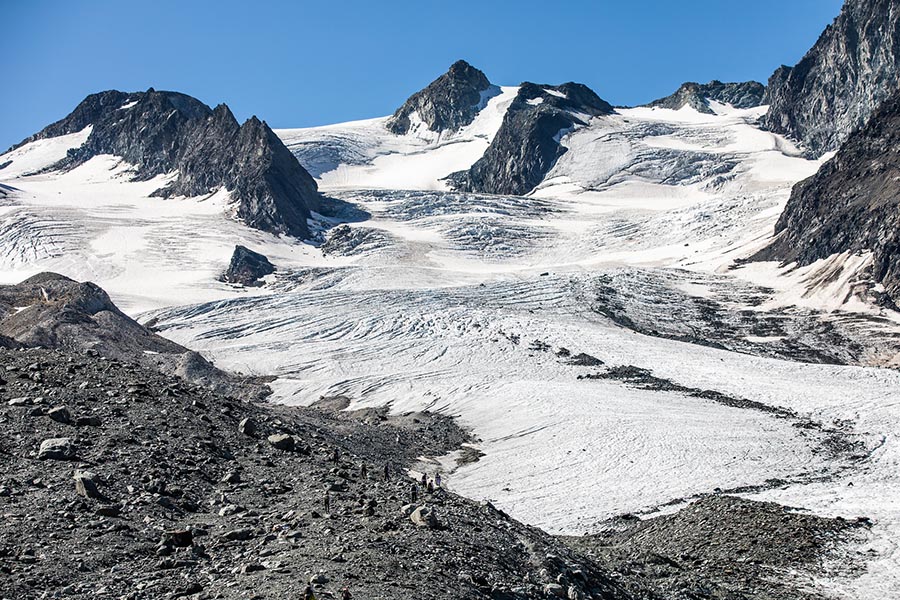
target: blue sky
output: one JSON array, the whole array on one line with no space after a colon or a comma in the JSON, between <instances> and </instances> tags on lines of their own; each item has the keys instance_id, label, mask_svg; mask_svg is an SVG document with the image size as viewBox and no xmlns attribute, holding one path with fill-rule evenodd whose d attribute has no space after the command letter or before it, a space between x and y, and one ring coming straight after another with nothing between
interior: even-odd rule
<instances>
[{"instance_id":1,"label":"blue sky","mask_svg":"<svg viewBox=\"0 0 900 600\"><path fill-rule=\"evenodd\" d=\"M410 94L441 74L455 60L462 57L483 70L494 84L516 84L524 80L555 84L571 80L585 83L613 104L638 104L669 94L683 81L766 79L779 64L795 64L839 11L842 0L678 0L469 1L437 2L422 1L336 0L317 2L155 0L151 2L96 1L1 0L4 26L0 46L4 64L0 100L0 151L68 113L87 94L105 89L142 90L151 87L186 92L211 105L226 102L241 121L255 114L274 127L300 127L390 114Z\"/></svg>"}]
</instances>

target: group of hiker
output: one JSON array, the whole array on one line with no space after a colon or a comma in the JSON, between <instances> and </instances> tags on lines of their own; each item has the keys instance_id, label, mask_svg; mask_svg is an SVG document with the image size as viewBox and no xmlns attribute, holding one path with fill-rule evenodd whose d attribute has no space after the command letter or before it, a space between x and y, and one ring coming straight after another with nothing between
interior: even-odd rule
<instances>
[{"instance_id":1,"label":"group of hiker","mask_svg":"<svg viewBox=\"0 0 900 600\"><path fill-rule=\"evenodd\" d=\"M442 478L440 473L436 473L433 478L429 479L428 475L423 473L420 479L412 484L410 492L411 502L417 502L419 495L419 485L429 494L432 494L442 486ZM316 600L315 592L313 587L311 584L305 588L302 600ZM324 497L324 508L326 513L331 513L331 497L330 492L326 489ZM385 463L383 469L383 477L384 481L389 481L391 477L391 468L389 463ZM352 600L352 594L346 586L340 592L340 596L341 600ZM362 479L368 479L368 466L363 462L360 467L360 475ZM336 449L332 452L331 461L336 464L340 462L340 452Z\"/></svg>"}]
</instances>

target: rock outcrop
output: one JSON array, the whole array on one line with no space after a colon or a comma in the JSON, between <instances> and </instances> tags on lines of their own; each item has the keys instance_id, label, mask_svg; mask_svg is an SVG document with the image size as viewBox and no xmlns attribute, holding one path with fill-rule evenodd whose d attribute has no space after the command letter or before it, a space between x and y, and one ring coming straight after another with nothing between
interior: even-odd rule
<instances>
[{"instance_id":1,"label":"rock outcrop","mask_svg":"<svg viewBox=\"0 0 900 600\"><path fill-rule=\"evenodd\" d=\"M766 128L799 140L811 157L838 149L851 133L865 124L869 117L900 85L900 0L847 0L840 14L825 30L815 44L795 67L782 66L770 77L765 102L771 106L762 123Z\"/></svg>"},{"instance_id":2,"label":"rock outcrop","mask_svg":"<svg viewBox=\"0 0 900 600\"><path fill-rule=\"evenodd\" d=\"M736 108L752 108L762 104L765 91L763 84L754 81L729 83L714 80L706 84L687 82L681 85L677 91L671 95L651 102L647 106L677 110L689 106L702 113L713 114L714 112L710 106L710 101L728 104Z\"/></svg>"},{"instance_id":3,"label":"rock outcrop","mask_svg":"<svg viewBox=\"0 0 900 600\"><path fill-rule=\"evenodd\" d=\"M104 290L90 282L81 283L55 273L42 273L15 285L0 286L0 339L8 339L20 347L34 347L56 349L79 353L88 353L137 364L150 365L191 382L207 385L226 393L242 393L257 397L265 396L270 390L261 384L245 381L219 370L198 354L152 332L123 313L116 307Z\"/></svg>"},{"instance_id":4,"label":"rock outcrop","mask_svg":"<svg viewBox=\"0 0 900 600\"><path fill-rule=\"evenodd\" d=\"M89 96L69 115L19 144L78 132L91 125L91 133L81 147L71 150L66 158L51 169L71 169L98 155L109 154L121 157L135 168L135 179L146 180L159 175L177 172L177 177L153 194L162 197L204 195L224 187L230 192L235 216L250 227L273 233L309 238L307 219L321 206L316 183L268 126L254 116L241 126L225 104L212 109L193 97L174 92L151 90L146 92L130 93L107 91Z\"/></svg>"},{"instance_id":5,"label":"rock outcrop","mask_svg":"<svg viewBox=\"0 0 900 600\"><path fill-rule=\"evenodd\" d=\"M427 129L434 132L455 131L471 122L483 106L493 87L483 72L461 60L453 64L448 71L423 89L411 96L394 114L386 124L387 129L400 136L415 128L414 118L426 124Z\"/></svg>"},{"instance_id":6,"label":"rock outcrop","mask_svg":"<svg viewBox=\"0 0 900 600\"><path fill-rule=\"evenodd\" d=\"M900 94L896 94L877 110L864 128L852 134L832 159L824 164L816 174L796 185L786 206L776 225L776 238L772 245L756 255L756 259L776 259L806 265L837 253L872 251L874 259L872 273L873 280L884 285L885 292L895 304L900 298Z\"/></svg>"},{"instance_id":7,"label":"rock outcrop","mask_svg":"<svg viewBox=\"0 0 900 600\"><path fill-rule=\"evenodd\" d=\"M468 170L452 174L447 178L452 186L461 191L517 195L526 194L536 187L566 150L560 143L561 138L576 127L586 125L591 118L614 113L613 107L584 85L570 82L557 86L540 85L526 82L522 84L505 115L501 126L484 155Z\"/></svg>"},{"instance_id":8,"label":"rock outcrop","mask_svg":"<svg viewBox=\"0 0 900 600\"><path fill-rule=\"evenodd\" d=\"M232 256L228 269L221 276L221 281L248 286L261 286L261 278L275 272L275 267L266 256L251 250L241 245L237 245Z\"/></svg>"}]
</instances>

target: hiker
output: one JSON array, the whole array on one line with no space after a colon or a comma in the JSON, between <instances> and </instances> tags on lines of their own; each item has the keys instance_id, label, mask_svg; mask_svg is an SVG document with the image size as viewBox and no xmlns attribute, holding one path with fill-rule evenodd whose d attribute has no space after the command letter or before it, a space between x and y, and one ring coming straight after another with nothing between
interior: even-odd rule
<instances>
[{"instance_id":1,"label":"hiker","mask_svg":"<svg viewBox=\"0 0 900 600\"><path fill-rule=\"evenodd\" d=\"M312 586L313 585L307 585L304 591L303 596L303 600L316 600Z\"/></svg>"},{"instance_id":2,"label":"hiker","mask_svg":"<svg viewBox=\"0 0 900 600\"><path fill-rule=\"evenodd\" d=\"M368 474L367 472L367 468L366 463L362 463L361 468L361 478L366 479Z\"/></svg>"},{"instance_id":3,"label":"hiker","mask_svg":"<svg viewBox=\"0 0 900 600\"><path fill-rule=\"evenodd\" d=\"M347 587L344 587L341 591L341 600L350 600L352 599L352 595Z\"/></svg>"},{"instance_id":4,"label":"hiker","mask_svg":"<svg viewBox=\"0 0 900 600\"><path fill-rule=\"evenodd\" d=\"M333 452L332 458L332 462L337 463L339 462L339 451L336 447Z\"/></svg>"},{"instance_id":5,"label":"hiker","mask_svg":"<svg viewBox=\"0 0 900 600\"><path fill-rule=\"evenodd\" d=\"M331 511L330 495L328 491L326 489L324 500L324 506L326 513L330 513Z\"/></svg>"},{"instance_id":6,"label":"hiker","mask_svg":"<svg viewBox=\"0 0 900 600\"><path fill-rule=\"evenodd\" d=\"M384 469L384 481L388 481L390 477L390 473L389 464L385 462Z\"/></svg>"},{"instance_id":7,"label":"hiker","mask_svg":"<svg viewBox=\"0 0 900 600\"><path fill-rule=\"evenodd\" d=\"M440 473L437 473L434 478L435 487L440 489L441 485L441 477Z\"/></svg>"},{"instance_id":8,"label":"hiker","mask_svg":"<svg viewBox=\"0 0 900 600\"><path fill-rule=\"evenodd\" d=\"M428 481L427 486L427 491L430 495L431 494L434 492L434 485L432 481Z\"/></svg>"},{"instance_id":9,"label":"hiker","mask_svg":"<svg viewBox=\"0 0 900 600\"><path fill-rule=\"evenodd\" d=\"M421 479L421 484L423 488L427 486L427 475L423 473Z\"/></svg>"},{"instance_id":10,"label":"hiker","mask_svg":"<svg viewBox=\"0 0 900 600\"><path fill-rule=\"evenodd\" d=\"M418 493L418 489L417 487L414 483L411 487L411 503L415 503L417 501Z\"/></svg>"}]
</instances>

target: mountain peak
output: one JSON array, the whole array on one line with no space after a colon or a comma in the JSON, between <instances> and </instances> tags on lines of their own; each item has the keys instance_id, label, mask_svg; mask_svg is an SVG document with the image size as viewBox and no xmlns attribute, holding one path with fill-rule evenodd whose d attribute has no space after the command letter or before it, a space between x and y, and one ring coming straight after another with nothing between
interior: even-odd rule
<instances>
[{"instance_id":1,"label":"mountain peak","mask_svg":"<svg viewBox=\"0 0 900 600\"><path fill-rule=\"evenodd\" d=\"M394 114L387 122L386 127L395 134L404 135L415 129L418 121L424 123L428 130L434 132L455 131L472 122L483 106L485 98L484 93L491 89L492 85L483 72L463 60L457 60L447 71L422 90L412 95Z\"/></svg>"},{"instance_id":2,"label":"mountain peak","mask_svg":"<svg viewBox=\"0 0 900 600\"><path fill-rule=\"evenodd\" d=\"M736 108L751 108L762 104L766 88L761 83L754 81L725 83L715 79L704 85L696 82L685 82L672 95L652 101L646 106L678 110L688 105L701 113L714 114L709 101L732 105Z\"/></svg>"},{"instance_id":3,"label":"mountain peak","mask_svg":"<svg viewBox=\"0 0 900 600\"><path fill-rule=\"evenodd\" d=\"M199 196L223 188L227 189L236 205L235 214L247 225L261 230L304 238L309 236L307 221L312 211L320 207L316 183L267 125L254 115L240 126L227 105L221 103L214 109L186 94L150 89L145 92L126 93L112 90L88 96L71 114L24 141L21 145L40 139L56 137L81 131L89 125L93 128L83 145L70 151L64 159L49 168L72 169L99 155L108 154L120 157L135 167L135 179L148 180L161 174L178 173L166 186L153 192L154 196Z\"/></svg>"}]
</instances>

